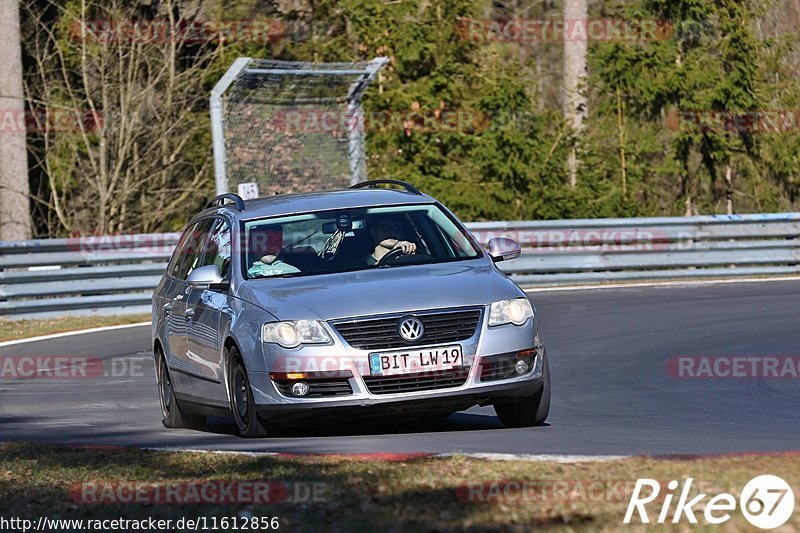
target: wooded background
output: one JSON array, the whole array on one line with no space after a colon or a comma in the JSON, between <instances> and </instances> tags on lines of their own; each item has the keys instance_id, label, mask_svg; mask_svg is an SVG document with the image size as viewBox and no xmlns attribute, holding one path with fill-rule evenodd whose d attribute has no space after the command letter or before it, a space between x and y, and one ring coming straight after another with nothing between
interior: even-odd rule
<instances>
[{"instance_id":1,"label":"wooded background","mask_svg":"<svg viewBox=\"0 0 800 533\"><path fill-rule=\"evenodd\" d=\"M20 3L20 32L26 116L48 120L57 110L72 118L59 126L27 125L31 236L50 237L81 233L146 232L179 229L214 193L208 101L210 89L237 56L318 61L355 61L386 55L391 59L365 97L366 113L470 111L488 119L480 128L374 127L367 129L368 175L407 180L440 199L467 221L797 211L800 182L800 123L788 120L800 116L800 50L797 43L800 12L798 0L633 0L620 2L531 0L485 1L459 0L305 0L224 2L217 0L55 0ZM579 18L584 11L590 19L618 20L635 27L638 21L654 21L671 30L654 39L579 40L503 39L487 32L482 39L465 30L470 21L495 21L500 29L510 21ZM158 21L189 28L207 28L196 38L124 38L125 21ZM717 120L725 111L751 117L767 111L787 122L768 129L751 124L727 127ZM275 20L268 38L226 34L225 24ZM0 128L0 148L8 144L14 128L4 120ZM99 21L118 21L116 32L98 34ZM3 197L9 199L15 185L1 172ZM692 116L706 119L705 126L693 125Z\"/></svg>"}]
</instances>

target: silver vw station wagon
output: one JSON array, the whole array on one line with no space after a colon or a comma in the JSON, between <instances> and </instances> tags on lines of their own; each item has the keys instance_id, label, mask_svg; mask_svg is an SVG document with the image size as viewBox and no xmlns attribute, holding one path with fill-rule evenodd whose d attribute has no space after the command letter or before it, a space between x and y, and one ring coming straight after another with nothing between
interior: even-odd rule
<instances>
[{"instance_id":1,"label":"silver vw station wagon","mask_svg":"<svg viewBox=\"0 0 800 533\"><path fill-rule=\"evenodd\" d=\"M522 290L495 263L520 256L519 244L507 238L493 238L482 247L448 208L410 185L396 180L374 180L336 191L276 196L245 201L235 194L218 195L185 229L153 297L153 351L164 426L202 429L208 416L233 418L241 436L254 437L277 433L282 426L357 417L443 418L474 405L492 405L502 423L510 428L543 424L549 413L551 376L535 309Z\"/></svg>"}]
</instances>

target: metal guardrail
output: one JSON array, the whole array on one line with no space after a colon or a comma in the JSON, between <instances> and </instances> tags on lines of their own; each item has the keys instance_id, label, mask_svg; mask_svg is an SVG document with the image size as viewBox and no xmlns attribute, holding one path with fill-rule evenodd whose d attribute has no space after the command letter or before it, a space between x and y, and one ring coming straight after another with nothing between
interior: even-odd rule
<instances>
[{"instance_id":1,"label":"metal guardrail","mask_svg":"<svg viewBox=\"0 0 800 533\"><path fill-rule=\"evenodd\" d=\"M791 275L800 273L800 213L743 215L713 215L677 218L591 219L526 222L475 223L467 225L482 243L495 236L507 236L519 241L524 250L521 258L500 266L519 283L525 285L559 285L622 281Z\"/></svg>"},{"instance_id":2,"label":"metal guardrail","mask_svg":"<svg viewBox=\"0 0 800 533\"><path fill-rule=\"evenodd\" d=\"M471 223L468 228L483 244L493 237L509 237L518 241L524 250L521 258L498 265L524 286L571 285L608 282L674 279L800 275L800 213L778 214L622 219L600 219ZM22 317L94 312L148 312L151 295L178 239L178 234L150 234L43 240L0 244L0 315Z\"/></svg>"},{"instance_id":3,"label":"metal guardrail","mask_svg":"<svg viewBox=\"0 0 800 533\"><path fill-rule=\"evenodd\" d=\"M15 318L69 314L106 313L148 313L153 290L158 284L180 234L141 234L136 235L97 236L63 239L36 240L10 243L0 241L0 315Z\"/></svg>"}]
</instances>

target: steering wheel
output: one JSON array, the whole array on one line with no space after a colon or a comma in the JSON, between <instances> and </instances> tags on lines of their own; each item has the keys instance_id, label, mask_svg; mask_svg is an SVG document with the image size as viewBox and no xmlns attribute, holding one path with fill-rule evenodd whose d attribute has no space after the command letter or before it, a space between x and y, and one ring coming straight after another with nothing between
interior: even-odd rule
<instances>
[{"instance_id":1,"label":"steering wheel","mask_svg":"<svg viewBox=\"0 0 800 533\"><path fill-rule=\"evenodd\" d=\"M388 252L377 262L377 266L381 266L394 261L401 257L405 255L402 249L398 248L394 248Z\"/></svg>"}]
</instances>

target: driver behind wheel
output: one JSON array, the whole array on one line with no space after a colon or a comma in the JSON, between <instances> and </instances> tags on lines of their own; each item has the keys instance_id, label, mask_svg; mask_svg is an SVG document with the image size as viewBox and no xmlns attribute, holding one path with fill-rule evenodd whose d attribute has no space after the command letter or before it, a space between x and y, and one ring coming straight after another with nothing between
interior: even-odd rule
<instances>
[{"instance_id":1,"label":"driver behind wheel","mask_svg":"<svg viewBox=\"0 0 800 533\"><path fill-rule=\"evenodd\" d=\"M410 255L416 253L417 248L416 244L407 240L403 226L393 217L384 216L373 218L369 226L369 231L374 244L374 249L365 259L366 264L370 266L379 264L382 259L388 254L394 250L398 250L397 254L406 255Z\"/></svg>"}]
</instances>

